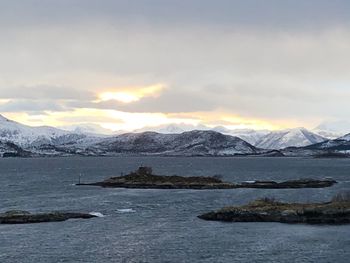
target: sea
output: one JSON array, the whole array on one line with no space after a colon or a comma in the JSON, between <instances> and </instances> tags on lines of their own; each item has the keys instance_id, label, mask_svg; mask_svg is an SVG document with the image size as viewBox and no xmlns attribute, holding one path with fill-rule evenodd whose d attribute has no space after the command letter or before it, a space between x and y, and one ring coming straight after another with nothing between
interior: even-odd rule
<instances>
[{"instance_id":1,"label":"sea","mask_svg":"<svg viewBox=\"0 0 350 263\"><path fill-rule=\"evenodd\" d=\"M192 262L319 262L350 262L350 225L318 225L267 223L230 223L206 221L196 218L200 214L227 206L245 204L258 198L269 197L288 202L321 202L330 200L336 193L350 189L350 159L274 158L255 158L237 157L233 158L189 157L67 157L63 158L0 158L0 213L10 210L26 210L32 212L67 211L95 213L100 216L92 219L76 219L63 222L17 225L0 225L0 263L9 263L94 262L98 263L111 262ZM84 183L100 181L112 176L118 176L135 170L140 166L152 166L155 174L166 175L197 176L207 176L220 175L224 181L236 182L256 180L274 180L278 181L302 178L320 178L331 177L339 182L335 186L319 189L279 189L179 190L127 189L108 189L92 186L75 186L79 179Z\"/></svg>"}]
</instances>

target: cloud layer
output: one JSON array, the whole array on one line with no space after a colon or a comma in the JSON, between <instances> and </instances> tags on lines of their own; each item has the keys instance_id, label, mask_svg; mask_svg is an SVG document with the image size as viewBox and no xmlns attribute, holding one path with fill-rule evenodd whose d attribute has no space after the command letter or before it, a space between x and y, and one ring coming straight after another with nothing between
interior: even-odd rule
<instances>
[{"instance_id":1,"label":"cloud layer","mask_svg":"<svg viewBox=\"0 0 350 263\"><path fill-rule=\"evenodd\" d=\"M140 1L80 1L27 1L4 1L0 13L0 100L0 111L25 120L26 115L51 115L50 123L54 123L54 113L67 114L94 110L99 113L101 122L110 125L114 123L105 115L106 111L121 112L128 116L146 113L155 123L154 114L163 114L159 120L172 122L173 116L183 116L194 121L212 123L216 117L218 124L225 122L224 117L231 115L246 120L259 120L279 126L294 125L312 126L325 119L346 119L349 114L348 100L350 96L350 26L349 1L279 1L275 0L217 1L162 1L158 0ZM123 90L125 98L135 93L131 87L145 88L160 83L166 87L153 96L140 96L128 103L112 99L101 99L101 94ZM60 124L69 124L74 122L60 115L56 121ZM127 122L127 118L121 121L116 119L116 124ZM83 113L80 120L86 123L86 117ZM203 119L205 112L213 118ZM75 116L74 121L79 123L79 116Z\"/></svg>"}]
</instances>

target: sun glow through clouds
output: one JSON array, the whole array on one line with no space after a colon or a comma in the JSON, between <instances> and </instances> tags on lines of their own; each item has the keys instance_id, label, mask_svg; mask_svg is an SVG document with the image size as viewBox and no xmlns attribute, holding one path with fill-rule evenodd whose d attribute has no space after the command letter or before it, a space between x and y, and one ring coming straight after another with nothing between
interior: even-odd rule
<instances>
[{"instance_id":1,"label":"sun glow through clouds","mask_svg":"<svg viewBox=\"0 0 350 263\"><path fill-rule=\"evenodd\" d=\"M103 101L115 100L118 101L125 103L129 103L134 102L139 100L139 97L135 96L135 95L124 92L105 92L107 93L102 93L100 96L100 100Z\"/></svg>"},{"instance_id":2,"label":"sun glow through clouds","mask_svg":"<svg viewBox=\"0 0 350 263\"><path fill-rule=\"evenodd\" d=\"M155 85L143 87L138 87L122 88L110 89L110 91L103 92L99 94L97 102L114 100L117 101L124 103L129 103L138 101L144 97L154 97L158 96L161 91L165 88L165 86L161 84L157 84Z\"/></svg>"},{"instance_id":3,"label":"sun glow through clouds","mask_svg":"<svg viewBox=\"0 0 350 263\"><path fill-rule=\"evenodd\" d=\"M297 127L304 125L296 121L295 123L281 119L275 120L258 119L251 117L242 117L221 109L213 111L181 112L174 113L158 112L128 112L115 109L100 109L94 106L83 108L77 108L65 111L47 111L36 114L30 114L23 112L14 112L5 114L10 118L28 125L38 126L43 125L59 126L72 125L82 123L93 123L114 131L132 131L146 127L151 127L170 124L203 125L213 128L217 126L223 126L229 129L249 129L264 130L262 129L274 130L292 126ZM96 95L97 99L91 102L98 104L102 102L115 101L123 103L136 103L144 98L149 97L158 98L167 86L160 84L155 85L135 87L114 88L97 91ZM0 99L0 105L12 102L8 99Z\"/></svg>"},{"instance_id":4,"label":"sun glow through clouds","mask_svg":"<svg viewBox=\"0 0 350 263\"><path fill-rule=\"evenodd\" d=\"M23 112L13 113L6 113L6 117L25 124L35 126L47 125L54 126L59 126L72 125L82 123L94 123L111 130L116 131L131 131L147 127L171 124L205 125L209 127L223 126L229 129L254 129L261 130L265 129L274 130L292 127L297 127L302 125L297 122L293 123L283 120L276 120L276 122L270 122L266 120L243 118L224 112L196 112L176 114L156 113L135 113L112 110L88 108L79 108L71 111L53 112L46 111L45 114L31 115Z\"/></svg>"},{"instance_id":5,"label":"sun glow through clouds","mask_svg":"<svg viewBox=\"0 0 350 263\"><path fill-rule=\"evenodd\" d=\"M10 99L0 99L0 104L5 104L11 101Z\"/></svg>"}]
</instances>

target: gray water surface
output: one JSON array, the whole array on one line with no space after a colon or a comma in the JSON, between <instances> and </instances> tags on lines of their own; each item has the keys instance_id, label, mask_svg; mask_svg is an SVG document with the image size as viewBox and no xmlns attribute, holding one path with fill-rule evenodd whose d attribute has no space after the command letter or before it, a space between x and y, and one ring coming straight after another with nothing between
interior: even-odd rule
<instances>
[{"instance_id":1,"label":"gray water surface","mask_svg":"<svg viewBox=\"0 0 350 263\"><path fill-rule=\"evenodd\" d=\"M0 212L16 209L38 212L61 210L102 213L106 217L87 220L71 220L64 222L22 225L0 225L0 263L15 262L144 262L350 262L350 225L326 226L293 225L274 223L228 223L203 221L197 218L199 214L230 205L240 205L260 197L270 196L285 201L308 202L327 201L338 191L350 189L350 160L342 159L255 158L139 158L135 157L120 158L49 158L27 159L0 159ZM155 173L167 175L202 176L222 175L224 180L235 182L258 179L285 180L299 178L317 178L332 177L340 182L333 187L321 189L267 190L257 189L207 190L161 190L109 189L87 186L74 186L80 173L84 182L93 182L133 170L140 165L148 165L154 168Z\"/></svg>"}]
</instances>

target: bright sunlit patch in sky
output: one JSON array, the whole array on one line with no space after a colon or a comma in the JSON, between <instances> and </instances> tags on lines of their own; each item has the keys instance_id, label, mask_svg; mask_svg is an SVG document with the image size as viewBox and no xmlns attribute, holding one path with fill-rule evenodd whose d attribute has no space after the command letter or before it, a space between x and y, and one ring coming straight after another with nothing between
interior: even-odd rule
<instances>
[{"instance_id":1,"label":"bright sunlit patch in sky","mask_svg":"<svg viewBox=\"0 0 350 263\"><path fill-rule=\"evenodd\" d=\"M7 103L11 101L10 99L0 99L0 104L4 104Z\"/></svg>"},{"instance_id":2,"label":"bright sunlit patch in sky","mask_svg":"<svg viewBox=\"0 0 350 263\"><path fill-rule=\"evenodd\" d=\"M124 103L129 103L138 101L144 97L157 96L165 87L165 86L161 84L157 84L157 85L148 86L144 87L139 87L121 88L109 89L110 91L103 92L98 95L99 99L96 101L108 101L113 100L118 101Z\"/></svg>"},{"instance_id":3,"label":"bright sunlit patch in sky","mask_svg":"<svg viewBox=\"0 0 350 263\"><path fill-rule=\"evenodd\" d=\"M131 131L142 128L146 126L155 126L165 124L178 123L192 124L197 125L200 121L194 117L192 118L178 118L169 116L163 113L132 113L113 110L107 110L84 108L80 108L72 111L54 112L48 112L44 115L29 115L26 113L16 113L6 114L7 117L27 125L36 126L47 125L59 127L60 126L75 124L79 124L79 120L86 122L92 122L97 124L104 128L116 131ZM100 120L97 123L96 120Z\"/></svg>"},{"instance_id":4,"label":"bright sunlit patch in sky","mask_svg":"<svg viewBox=\"0 0 350 263\"><path fill-rule=\"evenodd\" d=\"M136 96L132 94L124 92L105 92L107 93L102 93L100 96L100 100L103 101L115 100L118 101L125 103L127 103L134 102L139 100L139 97Z\"/></svg>"},{"instance_id":5,"label":"bright sunlit patch in sky","mask_svg":"<svg viewBox=\"0 0 350 263\"><path fill-rule=\"evenodd\" d=\"M149 127L161 125L165 124L178 123L193 124L195 125L199 123L199 120L192 118L173 118L163 113L132 113L117 111L109 111L105 112L109 117L123 121L120 123L113 123L115 122L107 123L103 123L102 127L116 131L119 130L126 130L131 131L137 129L145 127Z\"/></svg>"}]
</instances>

